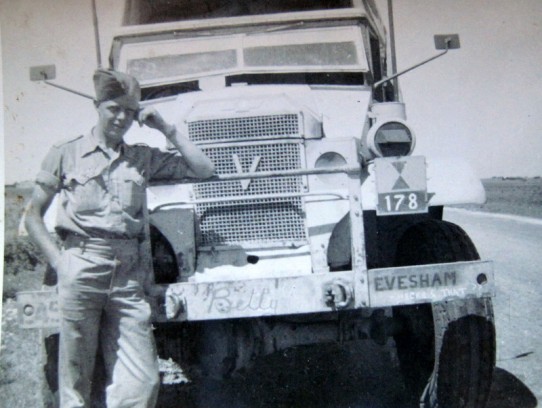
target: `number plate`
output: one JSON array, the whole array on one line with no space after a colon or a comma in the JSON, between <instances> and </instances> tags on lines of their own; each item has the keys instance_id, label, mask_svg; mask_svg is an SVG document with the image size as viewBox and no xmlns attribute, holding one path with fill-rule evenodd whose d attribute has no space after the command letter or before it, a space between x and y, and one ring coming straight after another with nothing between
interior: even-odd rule
<instances>
[{"instance_id":1,"label":"number plate","mask_svg":"<svg viewBox=\"0 0 542 408\"><path fill-rule=\"evenodd\" d=\"M393 215L415 213L426 213L428 206L425 157L421 156L408 156L410 157L381 158L375 159L375 169L377 193L378 193L377 212L378 215Z\"/></svg>"},{"instance_id":2,"label":"number plate","mask_svg":"<svg viewBox=\"0 0 542 408\"><path fill-rule=\"evenodd\" d=\"M25 329L32 328L53 328L58 327L60 322L59 315L58 297L56 291L35 291L31 292L21 292L17 293L17 303L18 319L20 327Z\"/></svg>"}]
</instances>

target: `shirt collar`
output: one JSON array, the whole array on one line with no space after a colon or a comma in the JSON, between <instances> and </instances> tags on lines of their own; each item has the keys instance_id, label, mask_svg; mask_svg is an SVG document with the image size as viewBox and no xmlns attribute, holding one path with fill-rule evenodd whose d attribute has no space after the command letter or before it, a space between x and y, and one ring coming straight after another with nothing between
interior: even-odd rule
<instances>
[{"instance_id":1,"label":"shirt collar","mask_svg":"<svg viewBox=\"0 0 542 408\"><path fill-rule=\"evenodd\" d=\"M106 149L102 142L93 134L93 130L83 137L83 145L81 151L81 158L95 152L96 150L100 150L107 155L108 149ZM119 154L123 154L126 149L126 145L123 140L119 145L119 149L118 150Z\"/></svg>"}]
</instances>

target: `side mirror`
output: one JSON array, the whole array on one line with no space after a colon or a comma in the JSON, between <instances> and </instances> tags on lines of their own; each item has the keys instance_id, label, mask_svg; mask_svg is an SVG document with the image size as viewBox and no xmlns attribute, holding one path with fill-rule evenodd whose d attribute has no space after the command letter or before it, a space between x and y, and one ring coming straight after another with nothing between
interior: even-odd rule
<instances>
[{"instance_id":1,"label":"side mirror","mask_svg":"<svg viewBox=\"0 0 542 408\"><path fill-rule=\"evenodd\" d=\"M37 81L52 80L56 78L56 69L55 65L44 65L38 66L30 67L30 81Z\"/></svg>"},{"instance_id":2,"label":"side mirror","mask_svg":"<svg viewBox=\"0 0 542 408\"><path fill-rule=\"evenodd\" d=\"M460 42L458 34L440 34L434 36L435 49L439 50L460 49Z\"/></svg>"}]
</instances>

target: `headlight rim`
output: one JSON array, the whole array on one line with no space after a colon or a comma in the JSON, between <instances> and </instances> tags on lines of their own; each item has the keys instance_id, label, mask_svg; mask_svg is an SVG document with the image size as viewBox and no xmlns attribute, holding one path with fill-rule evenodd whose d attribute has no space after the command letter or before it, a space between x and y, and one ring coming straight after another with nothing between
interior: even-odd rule
<instances>
[{"instance_id":1,"label":"headlight rim","mask_svg":"<svg viewBox=\"0 0 542 408\"><path fill-rule=\"evenodd\" d=\"M398 118L394 118L390 117L383 120L378 120L369 130L367 137L367 143L370 153L376 157L395 157L393 156L385 156L380 150L376 142L376 137L377 133L384 125L392 123L398 123L406 128L407 131L410 132L411 139L409 152L405 154L400 156L408 156L412 154L414 150L416 143L416 138L415 133L412 128L404 119Z\"/></svg>"}]
</instances>

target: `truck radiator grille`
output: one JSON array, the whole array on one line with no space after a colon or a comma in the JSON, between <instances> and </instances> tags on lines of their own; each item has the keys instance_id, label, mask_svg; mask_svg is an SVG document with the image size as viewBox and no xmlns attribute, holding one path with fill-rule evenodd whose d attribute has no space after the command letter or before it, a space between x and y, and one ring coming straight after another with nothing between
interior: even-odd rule
<instances>
[{"instance_id":1,"label":"truck radiator grille","mask_svg":"<svg viewBox=\"0 0 542 408\"><path fill-rule=\"evenodd\" d=\"M272 244L283 245L306 240L303 204L301 198L271 198L259 199L250 197L267 194L300 193L303 189L303 179L297 176L287 176L239 181L235 180L194 184L194 191L197 199L209 199L221 197L248 197L223 203L203 203L197 205L197 213L200 219L200 228L202 233L203 245L246 244ZM301 152L302 146L296 142L261 142L257 144L239 144L223 146L204 146L203 150L214 162L218 174L234 174L239 172L238 166L241 165L243 172L248 172L256 166L256 171L276 171L302 168Z\"/></svg>"},{"instance_id":2,"label":"truck radiator grille","mask_svg":"<svg viewBox=\"0 0 542 408\"><path fill-rule=\"evenodd\" d=\"M197 142L244 140L264 139L270 137L277 138L284 137L299 136L300 131L299 116L295 114L281 114L279 115L259 116L236 118L231 118L204 120L189 122L188 127L189 134L192 141Z\"/></svg>"}]
</instances>

